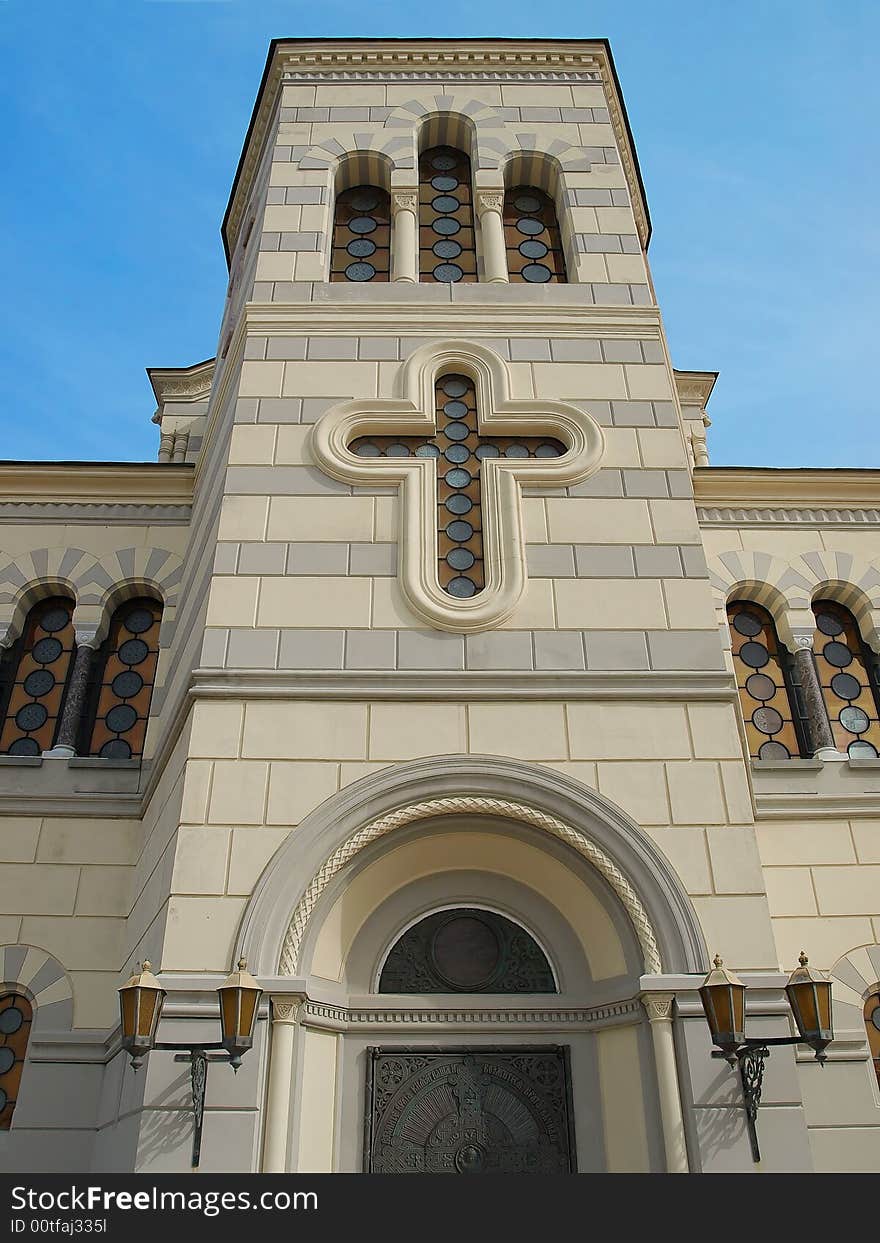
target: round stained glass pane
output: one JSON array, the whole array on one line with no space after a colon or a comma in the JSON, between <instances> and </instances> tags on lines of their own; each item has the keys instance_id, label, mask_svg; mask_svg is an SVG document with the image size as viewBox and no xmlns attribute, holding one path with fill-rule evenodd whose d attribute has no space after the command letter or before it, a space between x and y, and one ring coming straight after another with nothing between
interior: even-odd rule
<instances>
[{"instance_id":1,"label":"round stained glass pane","mask_svg":"<svg viewBox=\"0 0 880 1243\"><path fill-rule=\"evenodd\" d=\"M455 399L446 402L443 407L443 412L448 418L456 420L465 418L468 412L467 404L459 400Z\"/></svg>"},{"instance_id":2,"label":"round stained glass pane","mask_svg":"<svg viewBox=\"0 0 880 1243\"><path fill-rule=\"evenodd\" d=\"M844 632L844 627L840 620L833 614L823 613L816 614L816 625L820 632L829 636L835 636Z\"/></svg>"},{"instance_id":3,"label":"round stained glass pane","mask_svg":"<svg viewBox=\"0 0 880 1243\"><path fill-rule=\"evenodd\" d=\"M461 245L457 242L451 239L442 239L433 244L432 252L439 258L446 260L454 259L460 255L462 251Z\"/></svg>"},{"instance_id":4,"label":"round stained glass pane","mask_svg":"<svg viewBox=\"0 0 880 1243\"><path fill-rule=\"evenodd\" d=\"M522 270L521 275L528 283L545 283L550 281L552 274L551 270L542 264L533 263L525 266Z\"/></svg>"},{"instance_id":5,"label":"round stained glass pane","mask_svg":"<svg viewBox=\"0 0 880 1243\"><path fill-rule=\"evenodd\" d=\"M433 965L442 979L457 990L472 991L485 987L495 975L501 959L501 947L497 934L487 921L468 915L456 915L440 926L433 936L430 951Z\"/></svg>"},{"instance_id":6,"label":"round stained glass pane","mask_svg":"<svg viewBox=\"0 0 880 1243\"><path fill-rule=\"evenodd\" d=\"M24 732L30 732L41 728L48 718L48 711L42 703L31 703L25 705L16 713L15 720L17 726Z\"/></svg>"},{"instance_id":7,"label":"round stained glass pane","mask_svg":"<svg viewBox=\"0 0 880 1243\"><path fill-rule=\"evenodd\" d=\"M370 443L363 443L354 447L353 451L357 456L367 458L373 458L381 456L381 451L377 445Z\"/></svg>"},{"instance_id":8,"label":"round stained glass pane","mask_svg":"<svg viewBox=\"0 0 880 1243\"><path fill-rule=\"evenodd\" d=\"M415 456L419 458L425 458L436 459L440 457L440 451L437 445L431 444L427 444L418 447L415 452Z\"/></svg>"},{"instance_id":9,"label":"round stained glass pane","mask_svg":"<svg viewBox=\"0 0 880 1243\"><path fill-rule=\"evenodd\" d=\"M477 447L475 454L480 461L491 458L496 458L500 456L500 451L496 445L485 444Z\"/></svg>"},{"instance_id":10,"label":"round stained glass pane","mask_svg":"<svg viewBox=\"0 0 880 1243\"><path fill-rule=\"evenodd\" d=\"M50 692L55 684L55 678L51 671L44 669L38 669L28 674L24 681L24 689L26 693L34 698L38 698Z\"/></svg>"},{"instance_id":11,"label":"round stained glass pane","mask_svg":"<svg viewBox=\"0 0 880 1243\"><path fill-rule=\"evenodd\" d=\"M458 187L459 183L457 178L453 176L445 174L440 174L432 178L431 183L432 187L439 192L443 193L447 193L454 190Z\"/></svg>"},{"instance_id":12,"label":"round stained glass pane","mask_svg":"<svg viewBox=\"0 0 880 1243\"><path fill-rule=\"evenodd\" d=\"M532 195L523 194L517 196L514 200L514 204L517 210L526 213L535 212L541 209L541 203L539 199Z\"/></svg>"},{"instance_id":13,"label":"round stained glass pane","mask_svg":"<svg viewBox=\"0 0 880 1243\"><path fill-rule=\"evenodd\" d=\"M31 738L19 738L12 743L8 752L10 755L23 757L28 756L36 756L40 754L40 747L36 740Z\"/></svg>"},{"instance_id":14,"label":"round stained glass pane","mask_svg":"<svg viewBox=\"0 0 880 1243\"><path fill-rule=\"evenodd\" d=\"M123 739L111 739L102 746L100 753L101 757L113 759L130 759L132 754L131 748L128 742Z\"/></svg>"},{"instance_id":15,"label":"round stained glass pane","mask_svg":"<svg viewBox=\"0 0 880 1243\"><path fill-rule=\"evenodd\" d=\"M869 1020L876 1029L880 1032L880 1004L874 1008L869 1017Z\"/></svg>"},{"instance_id":16,"label":"round stained glass pane","mask_svg":"<svg viewBox=\"0 0 880 1243\"><path fill-rule=\"evenodd\" d=\"M462 227L459 221L450 216L446 216L437 218L433 223L432 228L434 232L443 236L451 236L457 234Z\"/></svg>"},{"instance_id":17,"label":"round stained glass pane","mask_svg":"<svg viewBox=\"0 0 880 1243\"><path fill-rule=\"evenodd\" d=\"M746 681L745 688L754 699L764 701L769 700L775 695L777 688L773 679L764 674L751 674Z\"/></svg>"},{"instance_id":18,"label":"round stained glass pane","mask_svg":"<svg viewBox=\"0 0 880 1243\"><path fill-rule=\"evenodd\" d=\"M450 523L446 529L447 536L452 539L458 542L465 542L472 538L474 534L474 528L470 523L462 520L458 520Z\"/></svg>"},{"instance_id":19,"label":"round stained glass pane","mask_svg":"<svg viewBox=\"0 0 880 1243\"><path fill-rule=\"evenodd\" d=\"M375 243L371 239L364 237L353 239L346 247L346 252L354 258L362 259L368 257L374 253L376 249Z\"/></svg>"},{"instance_id":20,"label":"round stained glass pane","mask_svg":"<svg viewBox=\"0 0 880 1243\"><path fill-rule=\"evenodd\" d=\"M136 709L127 704L121 704L113 707L107 714L105 719L107 727L112 733L124 733L134 725L137 719Z\"/></svg>"},{"instance_id":21,"label":"round stained glass pane","mask_svg":"<svg viewBox=\"0 0 880 1243\"><path fill-rule=\"evenodd\" d=\"M0 1086L0 1110L5 1109L8 1099L6 1091Z\"/></svg>"},{"instance_id":22,"label":"round stained glass pane","mask_svg":"<svg viewBox=\"0 0 880 1243\"><path fill-rule=\"evenodd\" d=\"M41 628L48 633L54 633L65 628L70 619L70 614L67 610L60 608L49 610L44 614L39 623Z\"/></svg>"},{"instance_id":23,"label":"round stained glass pane","mask_svg":"<svg viewBox=\"0 0 880 1243\"><path fill-rule=\"evenodd\" d=\"M761 633L763 628L761 620L756 615L743 611L735 614L732 623L736 631L741 634L748 637L752 637Z\"/></svg>"},{"instance_id":24,"label":"round stained glass pane","mask_svg":"<svg viewBox=\"0 0 880 1243\"><path fill-rule=\"evenodd\" d=\"M354 233L364 235L373 232L377 227L377 221L369 216L358 216L349 221L348 226L349 230Z\"/></svg>"},{"instance_id":25,"label":"round stained glass pane","mask_svg":"<svg viewBox=\"0 0 880 1243\"><path fill-rule=\"evenodd\" d=\"M448 462L455 464L461 464L467 461L470 456L470 452L468 448L461 444L454 444L445 449L444 456Z\"/></svg>"},{"instance_id":26,"label":"round stained glass pane","mask_svg":"<svg viewBox=\"0 0 880 1243\"><path fill-rule=\"evenodd\" d=\"M560 445L549 443L545 443L538 446L535 451L536 458L555 458L561 456L565 450Z\"/></svg>"},{"instance_id":27,"label":"round stained glass pane","mask_svg":"<svg viewBox=\"0 0 880 1243\"><path fill-rule=\"evenodd\" d=\"M14 1064L15 1060L15 1056L13 1050L7 1046L0 1049L0 1075L6 1074Z\"/></svg>"},{"instance_id":28,"label":"round stained glass pane","mask_svg":"<svg viewBox=\"0 0 880 1243\"><path fill-rule=\"evenodd\" d=\"M451 398L457 398L462 396L467 392L468 386L467 382L462 378L455 376L451 376L444 378L441 382L440 387L445 394Z\"/></svg>"},{"instance_id":29,"label":"round stained glass pane","mask_svg":"<svg viewBox=\"0 0 880 1243\"><path fill-rule=\"evenodd\" d=\"M833 641L825 644L822 653L826 661L833 666L839 668L844 668L851 664L853 660L853 656L849 648L843 643Z\"/></svg>"},{"instance_id":30,"label":"round stained glass pane","mask_svg":"<svg viewBox=\"0 0 880 1243\"><path fill-rule=\"evenodd\" d=\"M541 221L536 219L527 217L519 220L516 226L517 230L521 233L528 236L534 236L543 232L545 227Z\"/></svg>"},{"instance_id":31,"label":"round stained glass pane","mask_svg":"<svg viewBox=\"0 0 880 1243\"><path fill-rule=\"evenodd\" d=\"M866 731L869 725L869 719L866 713L860 708L850 705L842 710L839 715L839 720L842 726L848 731L855 734L860 734Z\"/></svg>"},{"instance_id":32,"label":"round stained glass pane","mask_svg":"<svg viewBox=\"0 0 880 1243\"><path fill-rule=\"evenodd\" d=\"M457 264L449 263L441 263L434 268L432 274L435 280L442 283L455 283L461 280L463 276L463 271Z\"/></svg>"},{"instance_id":33,"label":"round stained glass pane","mask_svg":"<svg viewBox=\"0 0 880 1243\"><path fill-rule=\"evenodd\" d=\"M456 493L449 497L445 502L446 508L452 513L458 516L462 516L470 512L473 507L472 501L466 496L460 493Z\"/></svg>"},{"instance_id":34,"label":"round stained glass pane","mask_svg":"<svg viewBox=\"0 0 880 1243\"><path fill-rule=\"evenodd\" d=\"M149 651L148 646L143 640L137 639L133 639L125 642L121 645L118 654L121 663L131 666L139 664L148 657Z\"/></svg>"},{"instance_id":35,"label":"round stained glass pane","mask_svg":"<svg viewBox=\"0 0 880 1243\"><path fill-rule=\"evenodd\" d=\"M465 440L470 435L470 430L466 423L458 422L451 422L444 430L446 435L450 440L457 441Z\"/></svg>"},{"instance_id":36,"label":"round stained glass pane","mask_svg":"<svg viewBox=\"0 0 880 1243\"><path fill-rule=\"evenodd\" d=\"M852 700L859 697L862 687L857 678L848 673L839 673L834 675L831 681L831 688L835 695L844 700Z\"/></svg>"},{"instance_id":37,"label":"round stained glass pane","mask_svg":"<svg viewBox=\"0 0 880 1243\"><path fill-rule=\"evenodd\" d=\"M455 468L448 470L445 476L445 481L450 487L457 488L465 488L472 482L472 477L468 471L460 468Z\"/></svg>"},{"instance_id":38,"label":"round stained glass pane","mask_svg":"<svg viewBox=\"0 0 880 1243\"><path fill-rule=\"evenodd\" d=\"M361 212L368 212L374 210L379 203L380 195L378 191L371 187L362 187L350 192L348 199L348 204L355 210Z\"/></svg>"},{"instance_id":39,"label":"round stained glass pane","mask_svg":"<svg viewBox=\"0 0 880 1243\"><path fill-rule=\"evenodd\" d=\"M475 556L467 548L454 548L447 555L446 560L450 567L458 571L464 571L469 569L475 564Z\"/></svg>"},{"instance_id":40,"label":"round stained glass pane","mask_svg":"<svg viewBox=\"0 0 880 1243\"><path fill-rule=\"evenodd\" d=\"M508 458L526 458L530 455L526 446L519 444L511 444L504 451L504 456Z\"/></svg>"},{"instance_id":41,"label":"round stained glass pane","mask_svg":"<svg viewBox=\"0 0 880 1243\"><path fill-rule=\"evenodd\" d=\"M543 258L548 252L548 248L543 242L533 239L522 242L518 247L519 253L526 258L534 260Z\"/></svg>"},{"instance_id":42,"label":"round stained glass pane","mask_svg":"<svg viewBox=\"0 0 880 1243\"><path fill-rule=\"evenodd\" d=\"M870 759L877 757L877 751L873 745L866 741L862 740L858 740L849 744L847 751L848 755L854 758Z\"/></svg>"},{"instance_id":43,"label":"round stained glass pane","mask_svg":"<svg viewBox=\"0 0 880 1243\"><path fill-rule=\"evenodd\" d=\"M144 684L142 677L133 670L127 670L116 675L111 684L111 689L116 696L122 699L131 698L140 692Z\"/></svg>"},{"instance_id":44,"label":"round stained glass pane","mask_svg":"<svg viewBox=\"0 0 880 1243\"><path fill-rule=\"evenodd\" d=\"M36 662L42 664L49 664L54 662L61 654L63 650L61 642L55 638L44 638L37 641L34 646L31 654Z\"/></svg>"},{"instance_id":45,"label":"round stained glass pane","mask_svg":"<svg viewBox=\"0 0 880 1243\"><path fill-rule=\"evenodd\" d=\"M435 197L432 202L431 207L439 213L447 214L456 212L460 208L461 204L458 198L452 195L444 194Z\"/></svg>"},{"instance_id":46,"label":"round stained glass pane","mask_svg":"<svg viewBox=\"0 0 880 1243\"><path fill-rule=\"evenodd\" d=\"M752 668L760 669L769 662L769 654L767 649L763 644L751 641L744 643L739 652L740 657L746 665Z\"/></svg>"},{"instance_id":47,"label":"round stained glass pane","mask_svg":"<svg viewBox=\"0 0 880 1243\"><path fill-rule=\"evenodd\" d=\"M476 593L476 586L471 580L465 577L460 576L451 580L446 589L447 592L457 598L468 598L472 596Z\"/></svg>"},{"instance_id":48,"label":"round stained glass pane","mask_svg":"<svg viewBox=\"0 0 880 1243\"><path fill-rule=\"evenodd\" d=\"M125 625L128 631L135 634L141 634L149 630L152 626L154 622L154 616L148 609L140 608L131 612L125 620Z\"/></svg>"},{"instance_id":49,"label":"round stained glass pane","mask_svg":"<svg viewBox=\"0 0 880 1243\"><path fill-rule=\"evenodd\" d=\"M774 708L764 706L755 710L752 716L752 722L760 732L770 735L777 733L782 727L783 719L780 713Z\"/></svg>"},{"instance_id":50,"label":"round stained glass pane","mask_svg":"<svg viewBox=\"0 0 880 1243\"><path fill-rule=\"evenodd\" d=\"M24 1021L24 1013L14 1004L9 1006L0 1012L0 1032L4 1035L11 1035L18 1031Z\"/></svg>"},{"instance_id":51,"label":"round stained glass pane","mask_svg":"<svg viewBox=\"0 0 880 1243\"><path fill-rule=\"evenodd\" d=\"M376 274L376 268L370 263L361 261L350 264L346 267L344 274L349 281L362 282L371 280Z\"/></svg>"},{"instance_id":52,"label":"round stained glass pane","mask_svg":"<svg viewBox=\"0 0 880 1243\"><path fill-rule=\"evenodd\" d=\"M456 166L457 161L455 157L447 153L439 153L431 159L431 167L438 170L448 170Z\"/></svg>"},{"instance_id":53,"label":"round stained glass pane","mask_svg":"<svg viewBox=\"0 0 880 1243\"><path fill-rule=\"evenodd\" d=\"M410 456L410 448L404 444L397 443L389 446L386 450L386 456L390 458L405 458Z\"/></svg>"},{"instance_id":54,"label":"round stained glass pane","mask_svg":"<svg viewBox=\"0 0 880 1243\"><path fill-rule=\"evenodd\" d=\"M758 758L764 760L783 760L791 758L789 750L781 743L775 740L764 742L758 750Z\"/></svg>"}]
</instances>

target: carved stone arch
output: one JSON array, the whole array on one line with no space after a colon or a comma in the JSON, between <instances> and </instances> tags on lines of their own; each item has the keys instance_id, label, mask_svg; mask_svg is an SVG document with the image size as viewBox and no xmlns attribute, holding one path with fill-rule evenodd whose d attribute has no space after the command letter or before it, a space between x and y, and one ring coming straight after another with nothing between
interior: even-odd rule
<instances>
[{"instance_id":1,"label":"carved stone arch","mask_svg":"<svg viewBox=\"0 0 880 1243\"><path fill-rule=\"evenodd\" d=\"M703 971L708 958L698 918L676 872L649 838L621 810L593 790L554 771L503 757L458 755L426 758L401 764L362 779L332 797L310 814L282 845L259 882L246 909L236 947L261 974L297 974L303 934L328 884L367 846L407 825L444 815L494 816L525 825L559 840L587 861L607 883L628 915L641 947L645 971Z\"/></svg>"},{"instance_id":2,"label":"carved stone arch","mask_svg":"<svg viewBox=\"0 0 880 1243\"><path fill-rule=\"evenodd\" d=\"M177 602L183 564L179 555L163 548L138 547L119 550L107 554L82 571L76 580L78 601L75 619L78 627L91 629L96 643L103 641L108 631L113 612L121 603L141 595L157 597L163 603L163 628L172 621Z\"/></svg>"},{"instance_id":3,"label":"carved stone arch","mask_svg":"<svg viewBox=\"0 0 880 1243\"><path fill-rule=\"evenodd\" d=\"M792 651L795 646L795 631L805 626L805 610L809 610L809 584L803 575L796 572L788 562L764 553L739 550L733 550L714 555L709 562L709 578L715 594L716 606L720 611L726 611L727 604L737 600L749 600L765 608L773 618L779 639Z\"/></svg>"},{"instance_id":4,"label":"carved stone arch","mask_svg":"<svg viewBox=\"0 0 880 1243\"><path fill-rule=\"evenodd\" d=\"M845 1039L848 1043L862 1045L870 1058L864 1016L864 1006L868 996L880 989L880 944L875 942L863 945L847 952L836 961L829 974L832 984L833 1015L836 1039Z\"/></svg>"},{"instance_id":5,"label":"carved stone arch","mask_svg":"<svg viewBox=\"0 0 880 1243\"><path fill-rule=\"evenodd\" d=\"M435 94L432 107L420 100L410 100L398 106L389 114L384 123L385 129L407 129L411 130L414 155L427 148L443 143L462 148L468 153L473 170L498 167L494 144L486 141L490 131L493 135L501 132L507 123L501 109L468 96L466 89L455 92Z\"/></svg>"},{"instance_id":6,"label":"carved stone arch","mask_svg":"<svg viewBox=\"0 0 880 1243\"><path fill-rule=\"evenodd\" d=\"M334 198L344 191L363 184L372 185L390 192L392 175L394 164L390 155L380 150L366 149L362 147L347 151L337 159L334 175Z\"/></svg>"},{"instance_id":7,"label":"carved stone arch","mask_svg":"<svg viewBox=\"0 0 880 1243\"><path fill-rule=\"evenodd\" d=\"M52 955L41 948L27 944L16 944L0 947L0 993L21 991L34 1006L33 1031L69 1031L73 1027L74 1013L73 992L69 976L60 962Z\"/></svg>"},{"instance_id":8,"label":"carved stone arch","mask_svg":"<svg viewBox=\"0 0 880 1243\"><path fill-rule=\"evenodd\" d=\"M877 650L880 644L880 561L869 562L848 552L830 550L818 551L801 554L793 563L794 567L810 584L808 607L817 599L832 599L847 608L854 615L864 640Z\"/></svg>"},{"instance_id":9,"label":"carved stone arch","mask_svg":"<svg viewBox=\"0 0 880 1243\"><path fill-rule=\"evenodd\" d=\"M308 149L298 162L299 169L332 171L334 179L339 165L351 160L387 162L393 171L398 169L415 170L414 138L400 135L387 134L380 129L372 132L346 131L337 138L328 138Z\"/></svg>"},{"instance_id":10,"label":"carved stone arch","mask_svg":"<svg viewBox=\"0 0 880 1243\"><path fill-rule=\"evenodd\" d=\"M95 556L77 548L54 547L31 550L0 562L0 646L7 647L19 637L28 613L35 603L54 594L69 595L77 604L79 595L77 583L80 576L90 571L96 563Z\"/></svg>"}]
</instances>

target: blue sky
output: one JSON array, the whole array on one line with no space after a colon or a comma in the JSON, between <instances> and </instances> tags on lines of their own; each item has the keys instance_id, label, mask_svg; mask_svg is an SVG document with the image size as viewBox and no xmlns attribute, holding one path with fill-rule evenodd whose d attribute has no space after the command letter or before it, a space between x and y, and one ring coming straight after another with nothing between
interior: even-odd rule
<instances>
[{"instance_id":1,"label":"blue sky","mask_svg":"<svg viewBox=\"0 0 880 1243\"><path fill-rule=\"evenodd\" d=\"M880 466L876 377L880 176L876 55L880 10L876 0L773 2L560 2L551 7L513 0L421 5L384 0L368 5L325 0L320 5L264 0L0 0L0 95L5 175L0 210L3 292L0 360L3 370L2 458L154 459L153 402L144 367L186 365L214 354L226 280L219 228L271 37L402 36L608 37L611 41L645 180L654 229L650 258L676 367L721 371L711 405L710 450L714 464Z\"/></svg>"}]
</instances>

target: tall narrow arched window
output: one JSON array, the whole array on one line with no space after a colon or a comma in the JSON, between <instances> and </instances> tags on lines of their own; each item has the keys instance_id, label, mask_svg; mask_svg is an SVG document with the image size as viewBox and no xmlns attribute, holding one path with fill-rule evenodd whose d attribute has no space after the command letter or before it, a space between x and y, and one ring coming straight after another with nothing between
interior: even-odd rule
<instances>
[{"instance_id":1,"label":"tall narrow arched window","mask_svg":"<svg viewBox=\"0 0 880 1243\"><path fill-rule=\"evenodd\" d=\"M363 184L343 191L336 198L330 276L331 282L350 281L360 283L371 281L386 282L390 280L390 198L387 191L374 185Z\"/></svg>"},{"instance_id":2,"label":"tall narrow arched window","mask_svg":"<svg viewBox=\"0 0 880 1243\"><path fill-rule=\"evenodd\" d=\"M448 283L476 281L476 259L470 160L462 151L446 146L437 146L425 151L419 159L419 265L421 281Z\"/></svg>"},{"instance_id":3,"label":"tall narrow arched window","mask_svg":"<svg viewBox=\"0 0 880 1243\"><path fill-rule=\"evenodd\" d=\"M800 755L802 750L793 708L794 696L787 654L779 644L773 619L765 609L751 602L737 601L727 606L734 662L750 757L765 760L784 759Z\"/></svg>"},{"instance_id":4,"label":"tall narrow arched window","mask_svg":"<svg viewBox=\"0 0 880 1243\"><path fill-rule=\"evenodd\" d=\"M880 728L876 676L873 672L871 654L863 643L856 621L848 609L833 601L823 600L813 603L816 625L813 647L818 675L835 743L838 749L856 758L874 758L880 755Z\"/></svg>"},{"instance_id":5,"label":"tall narrow arched window","mask_svg":"<svg viewBox=\"0 0 880 1243\"><path fill-rule=\"evenodd\" d=\"M3 683L0 702L0 753L15 756L38 756L54 743L71 668L75 641L73 622L74 602L67 597L54 597L40 601L29 611L21 637L13 646L3 664Z\"/></svg>"},{"instance_id":6,"label":"tall narrow arched window","mask_svg":"<svg viewBox=\"0 0 880 1243\"><path fill-rule=\"evenodd\" d=\"M864 1016L871 1055L878 1082L880 1084L880 990L869 994L864 1007Z\"/></svg>"},{"instance_id":7,"label":"tall narrow arched window","mask_svg":"<svg viewBox=\"0 0 880 1243\"><path fill-rule=\"evenodd\" d=\"M107 639L96 656L83 729L84 735L79 753L114 759L136 758L142 755L159 653L159 633L163 606L150 598L128 600L114 612Z\"/></svg>"},{"instance_id":8,"label":"tall narrow arched window","mask_svg":"<svg viewBox=\"0 0 880 1243\"><path fill-rule=\"evenodd\" d=\"M17 993L6 993L0 996L0 1131L10 1130L14 1110L17 1102L33 1017L32 1005L24 995Z\"/></svg>"},{"instance_id":9,"label":"tall narrow arched window","mask_svg":"<svg viewBox=\"0 0 880 1243\"><path fill-rule=\"evenodd\" d=\"M551 198L541 190L530 186L517 186L506 191L504 201L504 227L507 255L509 281L540 284L553 282L564 283L567 279L563 250L555 206Z\"/></svg>"}]
</instances>

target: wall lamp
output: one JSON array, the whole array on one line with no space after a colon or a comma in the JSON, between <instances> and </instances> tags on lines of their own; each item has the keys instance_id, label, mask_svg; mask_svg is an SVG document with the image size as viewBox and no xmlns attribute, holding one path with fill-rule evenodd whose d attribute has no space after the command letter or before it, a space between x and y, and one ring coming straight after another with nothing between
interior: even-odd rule
<instances>
[{"instance_id":1,"label":"wall lamp","mask_svg":"<svg viewBox=\"0 0 880 1243\"><path fill-rule=\"evenodd\" d=\"M149 960L144 960L139 973L135 973L119 991L122 1046L130 1056L132 1067L136 1072L151 1049L175 1051L175 1062L189 1062L191 1073L193 1122L192 1169L199 1167L208 1062L227 1058L236 1073L244 1055L252 1046L255 1019L262 990L246 969L246 960L242 957L236 970L217 989L220 1007L221 1041L186 1044L157 1042L156 1037L166 992L152 972ZM224 1054L212 1055L214 1050L223 1050Z\"/></svg>"},{"instance_id":2,"label":"wall lamp","mask_svg":"<svg viewBox=\"0 0 880 1243\"><path fill-rule=\"evenodd\" d=\"M706 977L699 992L715 1048L712 1057L723 1057L733 1067L739 1067L753 1160L759 1163L760 1155L756 1126L757 1114L761 1098L765 1062L773 1046L805 1044L814 1050L816 1059L822 1066L826 1059L825 1047L833 1040L831 982L809 969L807 955L802 951L799 957L799 966L792 973L785 989L798 1032L797 1036L766 1038L746 1038L745 1033L745 985L732 973L723 967L723 960L716 955L713 968Z\"/></svg>"}]
</instances>

